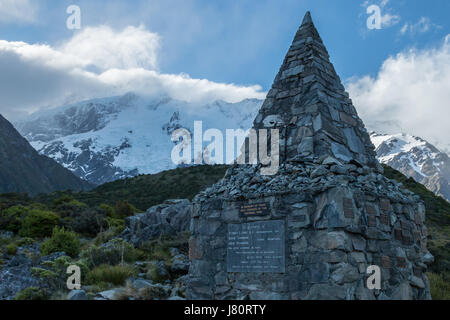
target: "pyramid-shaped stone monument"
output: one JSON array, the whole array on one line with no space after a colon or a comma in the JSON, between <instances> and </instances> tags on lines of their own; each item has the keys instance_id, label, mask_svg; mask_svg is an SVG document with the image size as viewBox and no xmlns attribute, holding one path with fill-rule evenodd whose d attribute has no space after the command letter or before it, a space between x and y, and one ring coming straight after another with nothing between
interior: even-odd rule
<instances>
[{"instance_id":1,"label":"pyramid-shaped stone monument","mask_svg":"<svg viewBox=\"0 0 450 320\"><path fill-rule=\"evenodd\" d=\"M279 150L270 150L280 155L280 165L275 175L261 175L261 165L233 165L221 181L196 196L193 202L189 247L190 265L186 297L193 299L363 299L430 299L429 283L425 274L428 265L433 259L426 246L425 208L419 198L396 182L383 177L382 168L375 158L374 148L362 123L330 61L326 50L308 11L270 91L254 123L254 129L278 129L280 133Z\"/></svg>"},{"instance_id":2,"label":"pyramid-shaped stone monument","mask_svg":"<svg viewBox=\"0 0 450 320\"><path fill-rule=\"evenodd\" d=\"M330 155L338 159L349 161L353 159L364 165L373 166L377 164L374 149L363 123L359 117L334 68L330 62L328 53L316 29L308 11L299 29L262 107L254 122L254 129L267 128L278 128L280 132L280 155L282 159L289 159L313 155L319 157Z\"/></svg>"}]
</instances>

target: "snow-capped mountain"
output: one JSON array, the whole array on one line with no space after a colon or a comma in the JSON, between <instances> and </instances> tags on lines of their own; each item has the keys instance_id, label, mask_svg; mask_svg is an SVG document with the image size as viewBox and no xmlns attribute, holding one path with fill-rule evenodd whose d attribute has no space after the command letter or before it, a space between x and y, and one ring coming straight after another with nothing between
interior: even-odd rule
<instances>
[{"instance_id":1,"label":"snow-capped mountain","mask_svg":"<svg viewBox=\"0 0 450 320\"><path fill-rule=\"evenodd\" d=\"M52 158L82 178L94 184L99 184L142 174L155 173L176 167L171 158L171 153L175 143L171 141L171 133L178 128L186 128L193 134L194 121L203 120L203 132L210 128L217 128L225 135L225 129L247 129L251 127L254 119L263 101L254 99L235 103L219 101L207 104L198 104L175 100L167 97L149 98L130 93L123 96L91 100L57 108L52 110L33 114L28 120L14 124L19 132L42 154ZM432 191L450 201L450 160L448 155L421 138L405 134L379 134L372 132L370 137L376 148L378 159L423 184Z\"/></svg>"},{"instance_id":2,"label":"snow-capped mountain","mask_svg":"<svg viewBox=\"0 0 450 320\"><path fill-rule=\"evenodd\" d=\"M171 133L178 128L188 129L192 134L195 121L203 120L203 132L210 128L216 128L225 134L225 129L249 129L263 101L252 99L237 103L229 103L221 101L205 104L197 104L174 100L168 97L148 98L129 93L123 96L86 101L34 114L26 121L15 123L16 128L40 153L52 158L82 178L94 184L100 184L127 177L158 172L176 167L171 158L171 153L175 144L171 140Z\"/></svg>"},{"instance_id":3,"label":"snow-capped mountain","mask_svg":"<svg viewBox=\"0 0 450 320\"><path fill-rule=\"evenodd\" d=\"M426 186L428 189L450 201L450 157L445 153L440 151L434 146L421 138L406 134L398 134L390 135L371 132L371 139L376 148L377 156L380 162L388 165Z\"/></svg>"}]
</instances>

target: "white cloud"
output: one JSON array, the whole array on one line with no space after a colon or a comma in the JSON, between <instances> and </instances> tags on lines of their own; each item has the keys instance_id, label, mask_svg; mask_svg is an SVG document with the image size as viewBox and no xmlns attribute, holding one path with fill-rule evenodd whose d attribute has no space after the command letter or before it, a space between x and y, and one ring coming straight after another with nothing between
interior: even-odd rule
<instances>
[{"instance_id":1,"label":"white cloud","mask_svg":"<svg viewBox=\"0 0 450 320\"><path fill-rule=\"evenodd\" d=\"M388 13L387 13L383 15L382 14L381 21L382 28L386 27L386 28L394 25L400 22L401 19L400 16L396 15L392 15Z\"/></svg>"},{"instance_id":2,"label":"white cloud","mask_svg":"<svg viewBox=\"0 0 450 320\"><path fill-rule=\"evenodd\" d=\"M26 0L0 0L0 23L32 23L36 21L38 8L36 1Z\"/></svg>"},{"instance_id":3,"label":"white cloud","mask_svg":"<svg viewBox=\"0 0 450 320\"><path fill-rule=\"evenodd\" d=\"M401 29L400 32L403 36L404 35L408 33L412 35L416 35L415 34L428 32L434 28L441 28L439 25L433 24L429 18L427 17L421 17L418 22L413 24L411 23L405 23Z\"/></svg>"},{"instance_id":4,"label":"white cloud","mask_svg":"<svg viewBox=\"0 0 450 320\"><path fill-rule=\"evenodd\" d=\"M157 57L160 41L159 36L155 33L147 31L144 26L136 27L130 26L119 32L115 32L109 26L102 26L98 27L89 27L84 29L63 46L61 49L65 54L75 56L105 70L112 68L119 68L123 69L132 68L145 68L154 69L157 65Z\"/></svg>"},{"instance_id":5,"label":"white cloud","mask_svg":"<svg viewBox=\"0 0 450 320\"><path fill-rule=\"evenodd\" d=\"M350 79L347 84L347 88L359 113L369 129L384 131L396 131L400 129L405 132L419 136L439 145L444 149L450 147L450 109L448 104L450 100L450 35L447 35L442 46L438 48L426 50L412 50L398 54L386 60L375 78L368 76L356 79Z\"/></svg>"},{"instance_id":6,"label":"white cloud","mask_svg":"<svg viewBox=\"0 0 450 320\"><path fill-rule=\"evenodd\" d=\"M142 94L166 94L177 99L191 101L208 101L220 99L231 102L236 102L248 98L264 98L265 94L260 86L241 86L233 84L218 83L204 79L193 79L187 74L166 74L158 72L157 67L158 53L160 46L159 36L142 27L129 27L117 32L106 26L85 28L69 40L56 47L40 44L30 44L23 42L12 42L0 40L0 112L11 118L23 113L79 100L123 94L130 91Z\"/></svg>"}]
</instances>

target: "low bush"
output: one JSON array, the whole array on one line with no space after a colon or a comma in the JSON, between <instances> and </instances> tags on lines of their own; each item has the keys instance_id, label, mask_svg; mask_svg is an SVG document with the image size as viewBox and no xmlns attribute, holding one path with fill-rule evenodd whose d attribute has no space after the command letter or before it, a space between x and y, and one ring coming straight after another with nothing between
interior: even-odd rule
<instances>
[{"instance_id":1,"label":"low bush","mask_svg":"<svg viewBox=\"0 0 450 320\"><path fill-rule=\"evenodd\" d=\"M66 256L62 256L52 261L45 261L41 263L41 267L31 269L32 274L39 278L41 282L45 283L46 287L51 289L53 293L54 292L67 289L66 282L68 278L67 269L70 266L75 265L79 267L81 272L81 280L83 284L89 271L86 263L82 260L78 260L74 261L70 257Z\"/></svg>"},{"instance_id":2,"label":"low bush","mask_svg":"<svg viewBox=\"0 0 450 320\"><path fill-rule=\"evenodd\" d=\"M430 283L431 295L433 300L450 300L450 274L448 273L437 274L433 273L428 273L427 275Z\"/></svg>"},{"instance_id":3,"label":"low bush","mask_svg":"<svg viewBox=\"0 0 450 320\"><path fill-rule=\"evenodd\" d=\"M48 300L50 297L48 293L45 289L34 287L30 287L23 290L16 295L15 300Z\"/></svg>"},{"instance_id":4,"label":"low bush","mask_svg":"<svg viewBox=\"0 0 450 320\"><path fill-rule=\"evenodd\" d=\"M17 248L16 244L12 243L6 246L6 248L8 255L15 255L17 252Z\"/></svg>"},{"instance_id":5,"label":"low bush","mask_svg":"<svg viewBox=\"0 0 450 320\"><path fill-rule=\"evenodd\" d=\"M147 279L151 280L156 283L162 283L169 279L170 277L170 275L168 273L162 274L158 271L160 270L156 264L152 264L148 269L146 276Z\"/></svg>"},{"instance_id":6,"label":"low bush","mask_svg":"<svg viewBox=\"0 0 450 320\"><path fill-rule=\"evenodd\" d=\"M111 240L117 237L121 234L125 227L123 219L120 219L110 218L108 216L107 221L109 226L107 230L98 233L95 238L94 242L96 245L100 245L106 243Z\"/></svg>"},{"instance_id":7,"label":"low bush","mask_svg":"<svg viewBox=\"0 0 450 320\"><path fill-rule=\"evenodd\" d=\"M98 208L103 211L104 214L108 217L113 217L114 215L114 207L104 203L103 203L99 205Z\"/></svg>"},{"instance_id":8,"label":"low bush","mask_svg":"<svg viewBox=\"0 0 450 320\"><path fill-rule=\"evenodd\" d=\"M100 246L93 245L82 251L80 255L83 259L87 261L90 267L96 267L104 264L111 265L116 265L120 263L129 262L133 262L140 258L140 252L137 250L130 244L120 239L117 239Z\"/></svg>"},{"instance_id":9,"label":"low bush","mask_svg":"<svg viewBox=\"0 0 450 320\"><path fill-rule=\"evenodd\" d=\"M123 219L129 216L131 216L135 214L138 210L133 206L128 203L128 201L118 201L114 207L114 212L113 216L114 218Z\"/></svg>"},{"instance_id":10,"label":"low bush","mask_svg":"<svg viewBox=\"0 0 450 320\"><path fill-rule=\"evenodd\" d=\"M162 287L158 286L151 286L140 289L138 289L132 286L131 283L127 283L126 287L122 291L117 294L115 298L118 300L156 300L167 299L169 296L169 292Z\"/></svg>"},{"instance_id":11,"label":"low bush","mask_svg":"<svg viewBox=\"0 0 450 320\"><path fill-rule=\"evenodd\" d=\"M90 271L87 275L86 280L89 285L94 285L104 283L110 283L116 286L124 285L126 280L136 274L134 268L128 265L118 265L114 266L106 265L102 265L97 267Z\"/></svg>"},{"instance_id":12,"label":"low bush","mask_svg":"<svg viewBox=\"0 0 450 320\"><path fill-rule=\"evenodd\" d=\"M27 246L32 244L36 241L34 239L26 237L22 238L21 238L16 241L17 245L20 246Z\"/></svg>"},{"instance_id":13,"label":"low bush","mask_svg":"<svg viewBox=\"0 0 450 320\"><path fill-rule=\"evenodd\" d=\"M22 222L25 217L30 211L29 207L26 207L22 205L16 205L4 210L0 216L0 229L9 231L13 232L17 234L21 228Z\"/></svg>"},{"instance_id":14,"label":"low bush","mask_svg":"<svg viewBox=\"0 0 450 320\"><path fill-rule=\"evenodd\" d=\"M187 254L188 252L188 244L189 234L188 232L182 233L174 237L172 236L163 236L158 239L153 240L146 242L142 245L142 249L146 252L148 256L148 260L161 260L167 262L171 260L170 248L176 248L180 250L180 252Z\"/></svg>"},{"instance_id":15,"label":"low bush","mask_svg":"<svg viewBox=\"0 0 450 320\"><path fill-rule=\"evenodd\" d=\"M78 233L87 236L91 237L95 237L98 233L103 231L107 229L108 225L106 217L101 210L88 208L77 214L73 214L65 218L65 226Z\"/></svg>"},{"instance_id":16,"label":"low bush","mask_svg":"<svg viewBox=\"0 0 450 320\"><path fill-rule=\"evenodd\" d=\"M80 248L80 241L76 233L66 230L63 228L54 227L51 238L47 240L42 244L41 251L42 255L48 255L52 253L59 252L65 252L68 256L73 257L79 256Z\"/></svg>"},{"instance_id":17,"label":"low bush","mask_svg":"<svg viewBox=\"0 0 450 320\"><path fill-rule=\"evenodd\" d=\"M58 224L60 219L58 215L50 211L46 211L37 209L33 209L25 218L22 223L21 227L19 231L19 235L23 237L39 238L43 238L51 236L53 230Z\"/></svg>"}]
</instances>

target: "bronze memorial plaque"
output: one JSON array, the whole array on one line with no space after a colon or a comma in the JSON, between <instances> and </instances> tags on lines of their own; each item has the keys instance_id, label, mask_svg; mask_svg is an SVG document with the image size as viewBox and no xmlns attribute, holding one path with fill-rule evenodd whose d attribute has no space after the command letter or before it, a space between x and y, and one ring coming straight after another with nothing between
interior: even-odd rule
<instances>
[{"instance_id":1,"label":"bronze memorial plaque","mask_svg":"<svg viewBox=\"0 0 450 320\"><path fill-rule=\"evenodd\" d=\"M240 205L240 209L239 211L241 216L260 216L269 215L270 213L269 207L267 203L263 202L259 203L248 203L242 204Z\"/></svg>"},{"instance_id":2,"label":"bronze memorial plaque","mask_svg":"<svg viewBox=\"0 0 450 320\"><path fill-rule=\"evenodd\" d=\"M285 222L281 220L266 221L238 224L228 224L228 231L227 258L227 272L260 272L285 273Z\"/></svg>"}]
</instances>

